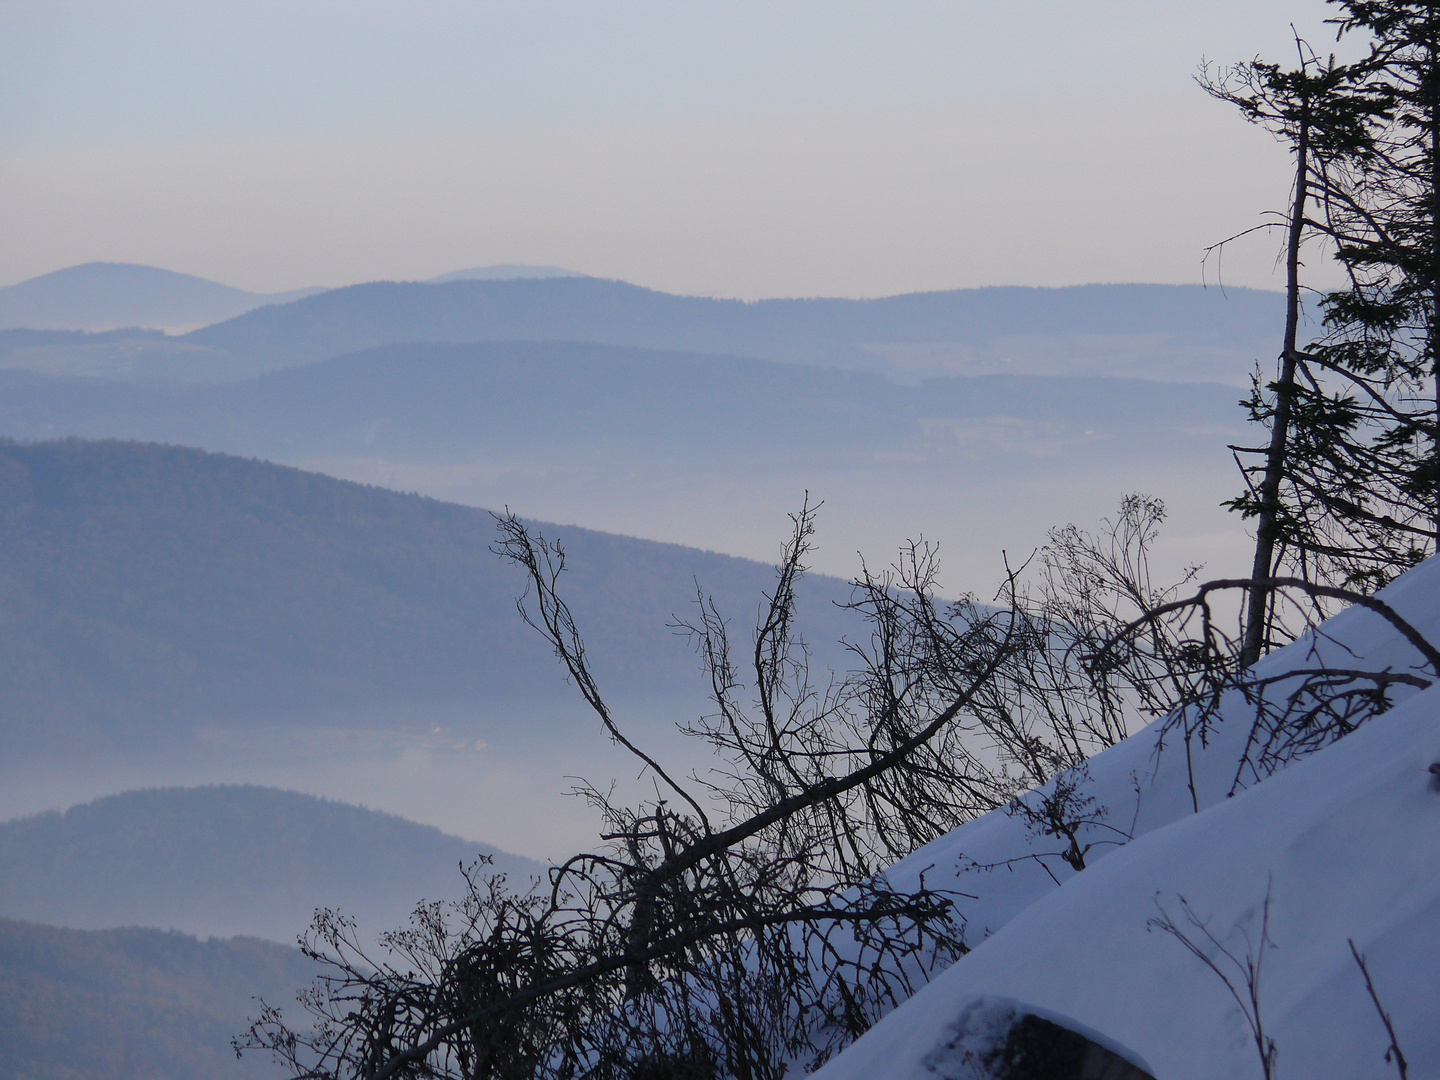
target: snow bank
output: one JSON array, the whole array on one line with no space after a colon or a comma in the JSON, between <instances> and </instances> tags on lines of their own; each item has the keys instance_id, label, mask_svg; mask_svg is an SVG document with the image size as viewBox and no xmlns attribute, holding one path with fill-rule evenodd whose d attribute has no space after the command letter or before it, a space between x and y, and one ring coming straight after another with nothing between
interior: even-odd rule
<instances>
[{"instance_id":1,"label":"snow bank","mask_svg":"<svg viewBox=\"0 0 1440 1080\"><path fill-rule=\"evenodd\" d=\"M1222 982L1170 935L1148 926L1163 908L1183 926L1182 895L1214 935L1242 959L1257 940L1267 887L1272 901L1261 988L1262 1019L1279 1047L1279 1077L1382 1077L1387 1040L1346 941L1353 939L1366 958L1415 1076L1440 1076L1440 792L1428 767L1440 758L1440 686L1418 693L1356 733L1232 798L1227 798L1250 726L1247 711L1234 701L1205 747L1195 743L1189 758L1173 737L1161 752L1156 724L1091 760L1089 792L1106 810L1105 824L1089 829L1089 868L1078 874L1060 860L1054 839L1030 834L1020 819L996 812L961 827L897 865L888 876L899 886L925 869L932 887L953 874L956 888L976 898L959 902L974 950L819 1072L827 1080L944 1076L937 1049L955 1040L956 1024L981 998L1008 998L1102 1034L1163 1080L1260 1076L1259 1060L1240 1010ZM1326 624L1317 642L1295 644L1263 662L1274 673L1299 665L1310 647L1336 664L1418 671L1419 656L1381 617L1351 608ZM1386 589L1382 596L1431 640L1440 640L1440 560L1431 560Z\"/></svg>"}]
</instances>

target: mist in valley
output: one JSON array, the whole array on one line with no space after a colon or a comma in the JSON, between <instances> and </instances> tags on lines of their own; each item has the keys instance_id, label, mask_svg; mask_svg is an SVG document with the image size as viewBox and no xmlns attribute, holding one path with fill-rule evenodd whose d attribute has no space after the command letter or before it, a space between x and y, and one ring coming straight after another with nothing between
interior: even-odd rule
<instances>
[{"instance_id":1,"label":"mist in valley","mask_svg":"<svg viewBox=\"0 0 1440 1080\"><path fill-rule=\"evenodd\" d=\"M1110 628L1135 604L1151 620L1168 584L1245 577L1256 552L1256 523L1227 504L1263 496L1236 463L1265 450L1242 401L1274 379L1287 321L1287 267L1277 256L1294 148L1227 112L1192 84L1203 58L1273 55L1334 36L1324 1L1053 5L219 5L163 13L0 4L0 1059L13 1052L17 1076L129 1080L282 1076L253 1051L236 1065L231 1047L265 999L290 998L339 938L294 948L311 927L350 927L357 948L457 949L419 964L438 986L485 950L464 934L524 918L475 883L533 897L644 946L656 921L691 926L665 875L672 845L810 796L816 771L888 759L935 690L984 673L960 627L1000 626L1042 596L1046 657L1094 680L1126 665L1088 638L1066 653L1047 592L1067 552L1145 587L1117 600ZM784 1060L788 1076L820 1064L952 962L998 940L1001 990L968 991L949 1053L1040 1017L1150 1077L1134 1049L1098 1031L1150 1036L1147 1006L1088 1025L1046 1004L1010 999L1029 954L1006 931L1054 888L1107 888L1103 913L1121 911L1150 870L1147 832L1190 823L1242 854L1261 842L1227 824L1253 805L1230 760L1229 683L1203 723L1184 728L1185 778L1175 771L1173 720L1198 698L1064 698L1073 746L1045 742L1054 704L1025 699L961 754L975 775L907 779L905 796L829 795L850 832L821 872L822 839L784 835L784 868L738 888L753 898L796 880L806 915L890 895L971 910L919 951L887 937L857 1002L865 1024ZM1384 666L1355 726L1422 692L1426 669L1369 623L1320 634L1356 663ZM1297 247L1294 349L1314 349L1327 332L1320 294L1348 281L1331 244ZM1220 589L1166 677L1242 623L1241 599ZM591 956L617 1016L656 989L647 966ZM635 1076L728 1076L696 1043L644 1057ZM750 974L773 927L750 910L727 926ZM906 574L922 569L937 622L904 607ZM553 1066L568 1020L506 1077ZM875 1040L834 1058L829 1076L866 1075ZM1406 615L1426 629L1424 581L1400 589ZM515 529L565 569L516 560ZM836 972L862 971L848 943L824 954ZM886 805L911 847L878 841ZM933 794L985 790L963 814ZM1109 597L1107 570L1068 586ZM1121 870L1087 867L1135 840ZM764 698L752 730L734 702Z\"/></svg>"}]
</instances>

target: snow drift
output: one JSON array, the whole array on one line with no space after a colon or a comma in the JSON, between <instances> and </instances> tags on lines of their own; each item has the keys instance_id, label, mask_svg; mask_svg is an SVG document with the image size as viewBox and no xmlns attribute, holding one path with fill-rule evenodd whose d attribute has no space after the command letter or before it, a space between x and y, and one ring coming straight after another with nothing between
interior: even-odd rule
<instances>
[{"instance_id":1,"label":"snow drift","mask_svg":"<svg viewBox=\"0 0 1440 1080\"><path fill-rule=\"evenodd\" d=\"M1086 789L1104 818L1086 831L1088 869L1077 873L1062 860L1055 840L1028 830L1022 817L997 811L964 825L897 864L887 876L902 889L924 871L931 885L953 876L972 951L818 1072L826 1080L997 1077L996 1047L1015 1020L1028 1014L1084 1035L1130 1069L1166 1080L1215 1080L1263 1075L1247 1015L1224 982L1157 921L1168 918L1231 978L1242 1000L1249 1000L1243 974L1219 950L1260 965L1257 996L1264 1033L1276 1043L1278 1077L1371 1078L1386 1075L1389 1039L1349 945L1363 954L1413 1076L1440 1076L1440 779L1429 768L1440 759L1440 686L1394 694L1403 701L1352 735L1231 796L1254 715L1238 697L1227 702L1208 738L1185 747L1160 721L1089 761ZM1337 666L1420 672L1420 656L1386 620L1353 607L1325 623L1319 634L1268 657L1255 671L1274 674L1304 665L1315 655ZM1380 595L1432 642L1440 639L1440 560L1432 559L1394 583ZM1089 1076L1122 1075L1087 1065Z\"/></svg>"}]
</instances>

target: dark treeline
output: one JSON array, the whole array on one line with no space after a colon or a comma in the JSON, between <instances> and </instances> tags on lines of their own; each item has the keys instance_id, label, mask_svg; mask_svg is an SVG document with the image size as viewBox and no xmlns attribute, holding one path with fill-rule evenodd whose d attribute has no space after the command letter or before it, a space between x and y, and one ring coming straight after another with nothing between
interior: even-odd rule
<instances>
[{"instance_id":1,"label":"dark treeline","mask_svg":"<svg viewBox=\"0 0 1440 1080\"><path fill-rule=\"evenodd\" d=\"M288 998L316 969L297 949L251 939L201 941L183 934L147 929L91 931L69 930L0 918L0 1047L4 1047L4 1075L35 1080L123 1080L141 1075L159 1080L236 1080L273 1075L273 1067L261 1060L237 1061L229 1042L260 994Z\"/></svg>"}]
</instances>

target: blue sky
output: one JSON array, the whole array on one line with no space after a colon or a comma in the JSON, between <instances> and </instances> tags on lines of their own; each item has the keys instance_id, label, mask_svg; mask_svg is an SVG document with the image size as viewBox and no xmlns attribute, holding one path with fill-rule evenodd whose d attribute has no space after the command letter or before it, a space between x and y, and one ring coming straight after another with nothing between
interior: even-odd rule
<instances>
[{"instance_id":1,"label":"blue sky","mask_svg":"<svg viewBox=\"0 0 1440 1080\"><path fill-rule=\"evenodd\" d=\"M1190 79L1200 60L1290 55L1290 24L1324 44L1326 5L1310 0L1152 0L1148 3L1010 2L550 2L26 3L0 1L0 225L11 239L0 254L0 285L88 259L147 262L262 290L430 274L494 262L552 263L674 291L743 296L883 293L982 284L1066 284L1084 280L1201 280L1199 250L1284 200L1285 154L1195 89ZM1228 256L1227 281L1273 284L1273 252L1261 243Z\"/></svg>"}]
</instances>

